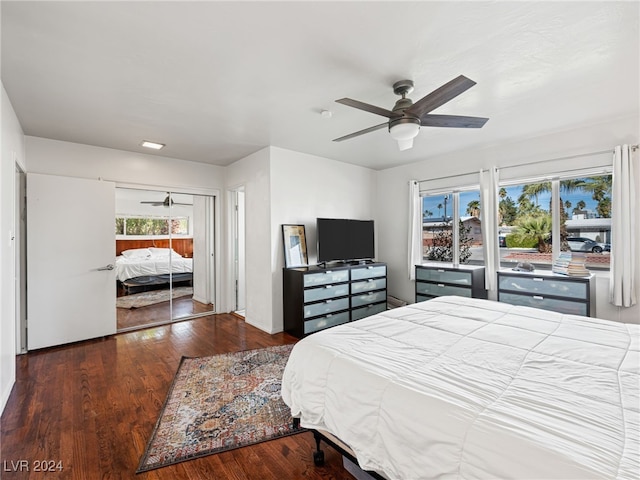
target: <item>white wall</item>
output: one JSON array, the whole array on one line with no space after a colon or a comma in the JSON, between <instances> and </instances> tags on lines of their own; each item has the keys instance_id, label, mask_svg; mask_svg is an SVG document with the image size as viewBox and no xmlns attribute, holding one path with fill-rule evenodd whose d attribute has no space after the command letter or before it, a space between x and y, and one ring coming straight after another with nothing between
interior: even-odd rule
<instances>
[{"instance_id":1,"label":"white wall","mask_svg":"<svg viewBox=\"0 0 640 480\"><path fill-rule=\"evenodd\" d=\"M316 263L317 256L316 235L316 217L374 220L375 182L376 174L374 170L288 150L271 147L271 244L273 299L273 318L272 331L283 331L282 269L284 264L284 256L281 224L304 224L310 265Z\"/></svg>"},{"instance_id":2,"label":"white wall","mask_svg":"<svg viewBox=\"0 0 640 480\"><path fill-rule=\"evenodd\" d=\"M115 182L119 185L156 187L163 192L171 186L177 191L191 194L193 189L223 189L225 168L206 164L159 156L85 145L30 136L26 136L26 150L29 160L29 172L85 178L99 178Z\"/></svg>"},{"instance_id":3,"label":"white wall","mask_svg":"<svg viewBox=\"0 0 640 480\"><path fill-rule=\"evenodd\" d=\"M272 315L273 305L271 267L271 217L270 148L265 148L228 166L226 174L228 189L232 190L244 186L245 198L245 254L246 270L245 284L246 292L245 319L248 323L268 332L274 332ZM224 278L232 279L234 270L232 250L232 214L228 212L226 227L227 246ZM231 309L234 304L234 293L231 282L226 282L225 298Z\"/></svg>"},{"instance_id":4,"label":"white wall","mask_svg":"<svg viewBox=\"0 0 640 480\"><path fill-rule=\"evenodd\" d=\"M379 260L389 263L388 293L410 302L414 302L414 284L407 276L408 180L424 180L451 175L476 172L482 168L515 166L541 160L553 159L586 153L613 150L614 145L638 143L640 126L638 113L629 116L581 128L488 147L478 150L460 152L386 170L380 171L377 177L379 195L376 202L378 224ZM608 304L608 284L606 276L599 274L597 280L596 314L603 318L628 322L638 322L640 317L640 305L627 309L619 309ZM566 169L581 168L603 162L603 155L561 160ZM509 175L532 176L542 174L540 165L524 166L509 168ZM640 275L640 268L636 264L636 275ZM636 285L640 299L640 281ZM636 257L640 260L640 243ZM604 160L611 162L611 157L605 155Z\"/></svg>"},{"instance_id":5,"label":"white wall","mask_svg":"<svg viewBox=\"0 0 640 480\"><path fill-rule=\"evenodd\" d=\"M281 224L305 224L310 263L314 263L316 258L315 235L316 218L322 216L329 217L371 219L374 211L373 206L375 183L375 172L369 169L275 147L268 147L227 167L227 185L230 190L244 185L245 199L246 300L245 317L247 322L270 333L280 332L283 328L282 307L282 269L284 265ZM232 256L228 255L227 269L231 273L233 267Z\"/></svg>"},{"instance_id":6,"label":"white wall","mask_svg":"<svg viewBox=\"0 0 640 480\"><path fill-rule=\"evenodd\" d=\"M14 279L16 242L10 240L10 232L15 232L16 226L14 217L15 207L15 172L17 163L25 170L25 153L23 132L3 85L0 102L1 115L0 126L1 131L0 172L0 351L0 412L3 410L15 381L16 355L16 292Z\"/></svg>"}]
</instances>

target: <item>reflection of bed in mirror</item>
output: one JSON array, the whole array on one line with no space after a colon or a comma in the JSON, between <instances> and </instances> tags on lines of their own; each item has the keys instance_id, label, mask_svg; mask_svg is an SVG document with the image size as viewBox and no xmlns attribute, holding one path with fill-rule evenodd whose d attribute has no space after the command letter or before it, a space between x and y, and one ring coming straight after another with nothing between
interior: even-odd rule
<instances>
[{"instance_id":1,"label":"reflection of bed in mirror","mask_svg":"<svg viewBox=\"0 0 640 480\"><path fill-rule=\"evenodd\" d=\"M145 241L117 241L117 255L115 265L116 279L122 287L125 294L160 288L168 288L170 284L175 285L183 285L192 283L193 261L191 257L192 247L191 239L186 239L190 241L181 243L181 254L173 248L162 246L143 246ZM158 245L160 242L154 240L153 244ZM129 246L134 248L125 248Z\"/></svg>"}]
</instances>

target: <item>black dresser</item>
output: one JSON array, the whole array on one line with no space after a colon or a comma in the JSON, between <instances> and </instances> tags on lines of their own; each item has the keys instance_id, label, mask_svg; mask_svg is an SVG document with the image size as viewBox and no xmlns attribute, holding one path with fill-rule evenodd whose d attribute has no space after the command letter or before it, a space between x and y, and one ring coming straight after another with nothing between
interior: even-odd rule
<instances>
[{"instance_id":1,"label":"black dresser","mask_svg":"<svg viewBox=\"0 0 640 480\"><path fill-rule=\"evenodd\" d=\"M373 263L350 265L341 265L334 267L309 266L283 269L283 299L284 331L300 338L323 329L363 318L386 310L386 295L387 270L386 263Z\"/></svg>"}]
</instances>

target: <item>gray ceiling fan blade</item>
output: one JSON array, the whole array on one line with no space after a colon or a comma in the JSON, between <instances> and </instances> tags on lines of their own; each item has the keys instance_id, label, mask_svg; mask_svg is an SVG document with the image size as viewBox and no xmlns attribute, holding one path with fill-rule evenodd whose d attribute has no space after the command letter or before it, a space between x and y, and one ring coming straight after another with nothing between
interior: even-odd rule
<instances>
[{"instance_id":1,"label":"gray ceiling fan blade","mask_svg":"<svg viewBox=\"0 0 640 480\"><path fill-rule=\"evenodd\" d=\"M336 102L372 113L383 116L387 118L396 118L402 116L402 114L393 112L389 110L379 107L355 100L348 98L337 99Z\"/></svg>"},{"instance_id":2,"label":"gray ceiling fan blade","mask_svg":"<svg viewBox=\"0 0 640 480\"><path fill-rule=\"evenodd\" d=\"M440 87L416 102L404 112L405 113L419 118L446 103L476 84L477 83L462 75L461 75Z\"/></svg>"},{"instance_id":3,"label":"gray ceiling fan blade","mask_svg":"<svg viewBox=\"0 0 640 480\"><path fill-rule=\"evenodd\" d=\"M337 138L332 141L337 142L338 142L356 137L361 135L364 134L375 131L388 126L387 122L384 123L379 125L378 125L359 131Z\"/></svg>"},{"instance_id":4,"label":"gray ceiling fan blade","mask_svg":"<svg viewBox=\"0 0 640 480\"><path fill-rule=\"evenodd\" d=\"M466 128L481 128L489 120L488 118L467 116L447 115L425 114L420 119L422 126L439 127Z\"/></svg>"}]
</instances>

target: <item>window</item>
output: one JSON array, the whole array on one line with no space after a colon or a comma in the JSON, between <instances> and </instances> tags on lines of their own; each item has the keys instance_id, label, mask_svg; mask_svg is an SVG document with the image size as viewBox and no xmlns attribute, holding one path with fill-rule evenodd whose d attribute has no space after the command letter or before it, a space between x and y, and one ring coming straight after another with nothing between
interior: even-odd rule
<instances>
[{"instance_id":1,"label":"window","mask_svg":"<svg viewBox=\"0 0 640 480\"><path fill-rule=\"evenodd\" d=\"M499 191L499 234L502 266L511 266L519 262L533 263L538 268L551 268L553 261L553 252L567 251L584 253L586 257L586 266L590 269L608 270L611 236L611 174L565 177L560 179L503 185Z\"/></svg>"},{"instance_id":2,"label":"window","mask_svg":"<svg viewBox=\"0 0 640 480\"><path fill-rule=\"evenodd\" d=\"M156 236L181 235L189 235L189 217L177 217L173 218L165 217L127 217L121 216L116 218L115 229L116 235L133 236Z\"/></svg>"},{"instance_id":3,"label":"window","mask_svg":"<svg viewBox=\"0 0 640 480\"><path fill-rule=\"evenodd\" d=\"M471 189L459 192L435 193L423 192L422 197L423 218L422 241L424 261L430 261L453 262L456 258L459 263L476 264L484 265L484 259L482 245L482 229L480 217L481 207L479 189Z\"/></svg>"}]
</instances>

